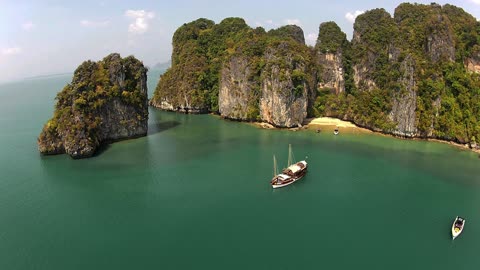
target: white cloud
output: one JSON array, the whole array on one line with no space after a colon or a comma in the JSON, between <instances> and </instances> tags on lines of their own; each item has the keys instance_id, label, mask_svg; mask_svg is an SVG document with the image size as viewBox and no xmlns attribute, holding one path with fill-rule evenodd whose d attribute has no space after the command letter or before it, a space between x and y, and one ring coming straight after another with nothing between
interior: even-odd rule
<instances>
[{"instance_id":1,"label":"white cloud","mask_svg":"<svg viewBox=\"0 0 480 270\"><path fill-rule=\"evenodd\" d=\"M142 34L146 32L148 30L149 26L148 21L153 18L155 17L155 16L154 12L148 12L144 10L128 10L125 12L125 16L129 18L134 19L134 22L130 24L129 25L128 31L131 33L138 34Z\"/></svg>"},{"instance_id":2,"label":"white cloud","mask_svg":"<svg viewBox=\"0 0 480 270\"><path fill-rule=\"evenodd\" d=\"M5 55L11 55L20 54L22 51L22 49L18 47L9 47L11 48L6 48L2 49L2 54Z\"/></svg>"},{"instance_id":3,"label":"white cloud","mask_svg":"<svg viewBox=\"0 0 480 270\"><path fill-rule=\"evenodd\" d=\"M258 27L263 27L263 24L260 22L255 22L255 25Z\"/></svg>"},{"instance_id":4,"label":"white cloud","mask_svg":"<svg viewBox=\"0 0 480 270\"><path fill-rule=\"evenodd\" d=\"M29 30L33 29L34 27L35 29L35 24L34 24L30 21L23 23L22 26L23 29L28 31Z\"/></svg>"},{"instance_id":5,"label":"white cloud","mask_svg":"<svg viewBox=\"0 0 480 270\"><path fill-rule=\"evenodd\" d=\"M263 22L260 23L264 24L267 28L275 27L278 27L282 24L277 23L271 19L268 19Z\"/></svg>"},{"instance_id":6,"label":"white cloud","mask_svg":"<svg viewBox=\"0 0 480 270\"><path fill-rule=\"evenodd\" d=\"M345 17L349 22L354 23L357 16L358 16L364 13L364 11L362 11L356 10L356 11L352 13L353 12L347 12L345 16ZM480 1L480 0L476 0L476 1Z\"/></svg>"},{"instance_id":7,"label":"white cloud","mask_svg":"<svg viewBox=\"0 0 480 270\"><path fill-rule=\"evenodd\" d=\"M81 20L80 23L82 26L89 27L104 27L109 25L111 23L107 20L103 21L97 21L85 20Z\"/></svg>"},{"instance_id":8,"label":"white cloud","mask_svg":"<svg viewBox=\"0 0 480 270\"><path fill-rule=\"evenodd\" d=\"M480 0L471 0L469 1L475 4L480 5Z\"/></svg>"},{"instance_id":9,"label":"white cloud","mask_svg":"<svg viewBox=\"0 0 480 270\"><path fill-rule=\"evenodd\" d=\"M317 38L317 34L313 33L309 33L306 38L306 42L308 45L312 45L312 46L316 44Z\"/></svg>"},{"instance_id":10,"label":"white cloud","mask_svg":"<svg viewBox=\"0 0 480 270\"><path fill-rule=\"evenodd\" d=\"M287 19L283 21L285 22L285 24L289 25L293 25L302 26L302 24L300 20L298 19Z\"/></svg>"}]
</instances>

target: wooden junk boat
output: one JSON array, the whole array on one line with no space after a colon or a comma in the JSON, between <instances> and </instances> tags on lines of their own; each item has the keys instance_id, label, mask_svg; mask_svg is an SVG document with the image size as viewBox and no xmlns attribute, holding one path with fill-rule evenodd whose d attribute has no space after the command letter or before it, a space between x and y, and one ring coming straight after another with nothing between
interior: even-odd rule
<instances>
[{"instance_id":1,"label":"wooden junk boat","mask_svg":"<svg viewBox=\"0 0 480 270\"><path fill-rule=\"evenodd\" d=\"M454 239L459 236L462 232L465 224L465 219L457 216L453 224L452 225L451 234L452 232L452 239Z\"/></svg>"},{"instance_id":2,"label":"wooden junk boat","mask_svg":"<svg viewBox=\"0 0 480 270\"><path fill-rule=\"evenodd\" d=\"M291 145L289 145L289 151L288 164L287 168L283 169L281 174L277 174L277 167L275 155L273 158L274 160L274 176L272 180L271 179L271 184L273 188L280 188L291 184L299 180L306 174L308 166L305 160L297 162L293 165L292 162L294 160L293 153L291 149Z\"/></svg>"}]
</instances>

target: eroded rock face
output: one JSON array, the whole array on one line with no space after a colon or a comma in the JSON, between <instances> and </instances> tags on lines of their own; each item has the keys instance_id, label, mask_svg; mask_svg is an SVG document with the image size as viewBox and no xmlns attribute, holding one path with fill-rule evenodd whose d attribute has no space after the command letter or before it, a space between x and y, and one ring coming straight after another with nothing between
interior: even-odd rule
<instances>
[{"instance_id":1,"label":"eroded rock face","mask_svg":"<svg viewBox=\"0 0 480 270\"><path fill-rule=\"evenodd\" d=\"M475 56L477 57L466 58L464 64L466 69L470 72L476 73L480 73L480 56Z\"/></svg>"},{"instance_id":2,"label":"eroded rock face","mask_svg":"<svg viewBox=\"0 0 480 270\"><path fill-rule=\"evenodd\" d=\"M436 17L436 21L429 28L429 33L427 37L426 51L429 56L434 63L439 61L444 60L452 62L455 61L455 44L452 33L447 22L445 21L449 19L439 13Z\"/></svg>"},{"instance_id":3,"label":"eroded rock face","mask_svg":"<svg viewBox=\"0 0 480 270\"><path fill-rule=\"evenodd\" d=\"M77 68L71 83L66 86L57 96L57 102L53 118L46 123L38 139L38 149L43 154L59 154L66 153L75 158L83 158L92 156L101 144L113 141L137 137L146 135L148 127L147 80L146 69L140 61L131 56L123 59L117 54L112 54L97 62L87 61Z\"/></svg>"},{"instance_id":4,"label":"eroded rock face","mask_svg":"<svg viewBox=\"0 0 480 270\"><path fill-rule=\"evenodd\" d=\"M334 22L325 22L320 24L317 42L315 47L316 57L316 63L319 67L319 79L317 87L320 89L329 89L337 95L345 91L344 62L343 64L344 58L343 52L350 44L346 38L346 34L342 32L339 26Z\"/></svg>"},{"instance_id":5,"label":"eroded rock face","mask_svg":"<svg viewBox=\"0 0 480 270\"><path fill-rule=\"evenodd\" d=\"M150 101L150 105L166 111L175 111L185 113L204 113L208 112L208 108L206 100L206 96L202 90L201 82L197 80L198 74L205 74L207 69L208 71L207 60L204 56L192 54L188 59L189 63L175 64L165 73L161 75L154 97ZM196 49L187 46L183 48L185 55Z\"/></svg>"},{"instance_id":6,"label":"eroded rock face","mask_svg":"<svg viewBox=\"0 0 480 270\"><path fill-rule=\"evenodd\" d=\"M221 70L227 54L225 49L234 45L233 41L235 36L245 35L250 28L242 18L227 18L218 24L202 18L186 24L177 29L173 37L172 66L162 75L151 100L149 104L163 110L176 111L184 113L203 113L214 112L218 114L219 108L218 96L219 96Z\"/></svg>"},{"instance_id":7,"label":"eroded rock face","mask_svg":"<svg viewBox=\"0 0 480 270\"><path fill-rule=\"evenodd\" d=\"M247 121L263 121L278 127L293 127L302 123L307 114L314 116L328 115L350 120L367 128L406 137L431 137L462 142L473 136L479 137L476 123L468 125L462 124L466 120L456 112L465 108L477 108L475 92L465 89L477 89L478 78L466 72L467 79L462 78L463 66L470 72L480 72L480 46L478 42L477 19L458 8L450 5L441 6L433 3L429 5L403 3L396 8L393 18L386 10L381 8L368 11L356 18L352 42L346 41L346 36L333 21L320 24L318 40L314 48L305 46L303 31L297 26L287 26L267 32L261 27L251 29L239 18L228 19L218 25L204 18L183 26L175 33L172 67L161 79L151 104L162 109L186 112L208 112L219 113L226 118Z\"/></svg>"},{"instance_id":8,"label":"eroded rock face","mask_svg":"<svg viewBox=\"0 0 480 270\"><path fill-rule=\"evenodd\" d=\"M285 52L291 58L290 65L299 66L296 62L305 64L305 58L311 60L312 56L311 52L306 45L303 31L300 27L293 25L284 26L267 32L261 27L251 28L240 18L227 18L218 24L206 19L199 19L180 27L175 33L173 39L172 67L161 77L150 104L160 109L190 113L218 113L223 117L231 119L246 121L273 121L276 126L292 125L288 114L284 116L272 117L265 111L266 120L262 115L260 108L260 100L262 96L263 76L269 76L273 69L269 69L267 74L264 67L267 65L265 59L267 48L274 47L281 43L286 46L290 45L293 51ZM294 78L290 78L293 89L288 84L274 85L286 91L296 90L297 95L305 90L302 85L306 79L317 75L299 73L299 69L278 65L282 71L291 69ZM315 96L315 89L311 86L310 91L309 103L313 103ZM283 56L277 55L276 62L284 62ZM303 119L292 121L303 123Z\"/></svg>"},{"instance_id":9,"label":"eroded rock face","mask_svg":"<svg viewBox=\"0 0 480 270\"><path fill-rule=\"evenodd\" d=\"M334 89L336 94L339 94L345 91L345 84L343 71L342 56L341 52L335 53L325 53L318 52L318 64L322 66L322 71L320 75L320 80L318 84L318 88L329 88Z\"/></svg>"},{"instance_id":10,"label":"eroded rock face","mask_svg":"<svg viewBox=\"0 0 480 270\"><path fill-rule=\"evenodd\" d=\"M247 58L240 56L233 56L226 64L222 70L221 77L219 95L219 109L221 116L230 119L251 121L256 119L258 115L258 107L259 91L255 91L257 84L252 78L252 72Z\"/></svg>"},{"instance_id":11,"label":"eroded rock face","mask_svg":"<svg viewBox=\"0 0 480 270\"><path fill-rule=\"evenodd\" d=\"M354 52L353 63L353 74L355 86L361 91L369 91L383 86L379 84L379 74L381 70L386 68L388 60L389 49L398 30L394 21L390 14L383 9L373 9L357 17L354 24L354 30L352 44L352 48Z\"/></svg>"},{"instance_id":12,"label":"eroded rock face","mask_svg":"<svg viewBox=\"0 0 480 270\"><path fill-rule=\"evenodd\" d=\"M294 61L294 58L289 51L287 43L282 43L275 48L269 48L265 54L266 66L262 75L262 96L260 100L260 113L261 119L278 127L300 127L307 115L308 91L308 85L304 77L306 70L304 64L298 61Z\"/></svg>"},{"instance_id":13,"label":"eroded rock face","mask_svg":"<svg viewBox=\"0 0 480 270\"><path fill-rule=\"evenodd\" d=\"M354 77L354 81L355 85L358 89L361 89L367 91L377 88L376 84L375 83L371 78L370 80L370 69L365 62L361 64L358 64L353 66Z\"/></svg>"},{"instance_id":14,"label":"eroded rock face","mask_svg":"<svg viewBox=\"0 0 480 270\"><path fill-rule=\"evenodd\" d=\"M444 80L441 75L427 75L426 69L432 70L435 65L441 66L454 61L456 56L455 32L464 30L452 28L453 13L463 14L464 12L448 6L443 7L437 4L425 5L404 3L396 9L393 19L384 9L375 9L358 16L354 26L354 31L352 44L354 53L353 64L353 77L356 88L360 91L371 91L376 89L387 90L388 100L388 120L392 125L388 124L381 131L404 137L427 137L436 136L434 124L438 122L438 113L441 109L441 102L434 100L426 100L428 95L423 91L423 96L419 97L417 92L419 84L428 80L439 82ZM428 117L423 106L420 117L417 113L417 101L428 105ZM475 71L475 61L467 59L464 65ZM432 123L430 128L425 123L425 119ZM423 121L420 126L419 121Z\"/></svg>"},{"instance_id":15,"label":"eroded rock face","mask_svg":"<svg viewBox=\"0 0 480 270\"><path fill-rule=\"evenodd\" d=\"M252 60L241 54L232 57L222 68L219 95L219 108L221 116L231 119L249 121L262 121L278 127L296 127L302 124L307 115L308 96L311 89L310 85L307 81L308 76L306 68L308 59L302 59L296 52L299 48L293 49L292 46L300 46L288 41L268 47L261 59ZM254 61L266 64L261 70L255 70L252 66Z\"/></svg>"},{"instance_id":16,"label":"eroded rock face","mask_svg":"<svg viewBox=\"0 0 480 270\"><path fill-rule=\"evenodd\" d=\"M402 75L399 81L401 86L401 90L393 94L393 103L392 110L389 115L390 119L397 124L396 130L391 131L396 135L407 137L412 137L416 136L417 129L416 128L416 104L417 98L416 91L415 64L412 57L408 55L402 63L400 71L401 71Z\"/></svg>"}]
</instances>

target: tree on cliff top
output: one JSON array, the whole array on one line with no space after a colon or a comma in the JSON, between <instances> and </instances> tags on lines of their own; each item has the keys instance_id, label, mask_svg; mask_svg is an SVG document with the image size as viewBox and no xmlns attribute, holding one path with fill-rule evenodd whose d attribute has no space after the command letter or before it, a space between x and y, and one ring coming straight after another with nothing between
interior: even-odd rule
<instances>
[{"instance_id":1,"label":"tree on cliff top","mask_svg":"<svg viewBox=\"0 0 480 270\"><path fill-rule=\"evenodd\" d=\"M319 25L319 34L317 40L316 47L323 53L331 52L329 53L335 53L339 50L346 45L347 42L346 35L335 22L326 22Z\"/></svg>"},{"instance_id":2,"label":"tree on cliff top","mask_svg":"<svg viewBox=\"0 0 480 270\"><path fill-rule=\"evenodd\" d=\"M281 27L277 29L273 29L268 32L269 36L276 37L283 40L290 38L302 44L305 44L304 32L303 31L299 26L293 25L287 25Z\"/></svg>"}]
</instances>

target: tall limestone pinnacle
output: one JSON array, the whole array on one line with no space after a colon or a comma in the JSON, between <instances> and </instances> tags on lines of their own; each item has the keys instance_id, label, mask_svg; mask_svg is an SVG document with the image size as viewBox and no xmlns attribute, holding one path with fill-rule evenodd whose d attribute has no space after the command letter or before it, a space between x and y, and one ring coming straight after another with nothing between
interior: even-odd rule
<instances>
[{"instance_id":1,"label":"tall limestone pinnacle","mask_svg":"<svg viewBox=\"0 0 480 270\"><path fill-rule=\"evenodd\" d=\"M320 25L319 29L319 33L316 46L316 60L318 65L323 68L319 74L320 79L318 83L318 88L326 88L331 89L335 94L339 94L345 91L345 86L344 67L346 59L345 59L344 54L350 45L346 38L346 34L342 32L339 26L334 22L325 22Z\"/></svg>"}]
</instances>

